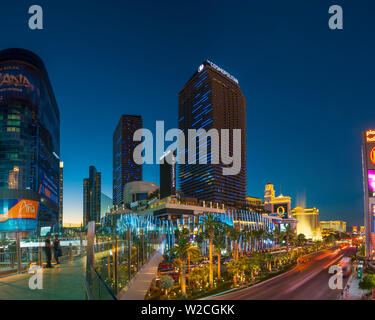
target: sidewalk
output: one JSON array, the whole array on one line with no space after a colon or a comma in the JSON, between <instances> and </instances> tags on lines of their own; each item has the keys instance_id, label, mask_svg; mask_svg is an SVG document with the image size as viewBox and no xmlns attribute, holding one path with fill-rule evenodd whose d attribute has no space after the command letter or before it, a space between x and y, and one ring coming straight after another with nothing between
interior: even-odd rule
<instances>
[{"instance_id":1,"label":"sidewalk","mask_svg":"<svg viewBox=\"0 0 375 320\"><path fill-rule=\"evenodd\" d=\"M156 278L159 264L162 258L165 246L165 240L157 250L149 262L144 265L131 281L129 288L125 287L118 295L117 298L120 300L144 300L146 294L150 286L153 279Z\"/></svg>"},{"instance_id":2,"label":"sidewalk","mask_svg":"<svg viewBox=\"0 0 375 320\"><path fill-rule=\"evenodd\" d=\"M360 279L352 275L351 275L344 290L344 294L340 296L340 300L361 300L363 295L367 292L365 291L360 289L359 286Z\"/></svg>"},{"instance_id":3,"label":"sidewalk","mask_svg":"<svg viewBox=\"0 0 375 320\"><path fill-rule=\"evenodd\" d=\"M27 273L17 274L12 276L0 277L0 300L85 300L85 290L83 285L83 281L85 274L85 262L86 258L82 258L71 262L65 262L59 267L55 267L51 269L43 269L43 289L30 290L28 283L30 278L34 275Z\"/></svg>"}]
</instances>

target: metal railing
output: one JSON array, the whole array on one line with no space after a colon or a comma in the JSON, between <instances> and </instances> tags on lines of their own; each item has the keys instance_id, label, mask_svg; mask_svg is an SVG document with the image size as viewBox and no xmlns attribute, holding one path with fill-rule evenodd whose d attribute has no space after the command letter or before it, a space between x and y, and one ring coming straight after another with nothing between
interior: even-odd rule
<instances>
[{"instance_id":1,"label":"metal railing","mask_svg":"<svg viewBox=\"0 0 375 320\"><path fill-rule=\"evenodd\" d=\"M2 240L0 246L0 275L5 275L24 272L29 268L31 264L37 264L41 266L47 262L46 255L46 249L44 246L44 242L39 238L28 238L21 241L16 239ZM70 246L61 246L62 254L58 259L62 262L70 261L85 256L86 252L86 246L83 245L82 238L76 237L73 239L68 239L60 240L60 242L65 240L74 241L68 245ZM53 248L51 248L51 258L52 262L56 261ZM28 245L24 246L26 242Z\"/></svg>"},{"instance_id":2,"label":"metal railing","mask_svg":"<svg viewBox=\"0 0 375 320\"><path fill-rule=\"evenodd\" d=\"M117 300L116 296L112 292L111 290L96 270L93 267L89 266L87 268L86 278L84 280L84 285L86 293L86 300Z\"/></svg>"}]
</instances>

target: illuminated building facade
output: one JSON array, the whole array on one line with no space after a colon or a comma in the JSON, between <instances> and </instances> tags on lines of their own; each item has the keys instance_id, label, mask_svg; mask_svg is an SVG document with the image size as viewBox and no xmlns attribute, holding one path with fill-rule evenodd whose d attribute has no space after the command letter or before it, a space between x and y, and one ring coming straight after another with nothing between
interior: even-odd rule
<instances>
[{"instance_id":1,"label":"illuminated building facade","mask_svg":"<svg viewBox=\"0 0 375 320\"><path fill-rule=\"evenodd\" d=\"M291 197L287 196L283 196L281 193L278 197L275 196L275 192L274 187L272 183L267 183L265 187L264 196L264 206L266 211L272 214L277 214L279 217L287 219L287 218L291 218Z\"/></svg>"},{"instance_id":2,"label":"illuminated building facade","mask_svg":"<svg viewBox=\"0 0 375 320\"><path fill-rule=\"evenodd\" d=\"M101 212L100 217L103 218L106 214L110 212L112 207L113 207L113 202L112 198L109 197L103 193L101 193L101 203L100 201Z\"/></svg>"},{"instance_id":3,"label":"illuminated building facade","mask_svg":"<svg viewBox=\"0 0 375 320\"><path fill-rule=\"evenodd\" d=\"M352 233L358 233L358 227L356 226L352 226Z\"/></svg>"},{"instance_id":4,"label":"illuminated building facade","mask_svg":"<svg viewBox=\"0 0 375 320\"><path fill-rule=\"evenodd\" d=\"M160 164L160 198L163 198L176 195L176 171L175 154L171 151L167 151L163 156L165 162Z\"/></svg>"},{"instance_id":5,"label":"illuminated building facade","mask_svg":"<svg viewBox=\"0 0 375 320\"><path fill-rule=\"evenodd\" d=\"M322 238L319 217L319 210L315 208L310 208L304 209L300 207L297 207L292 210L292 215L297 221L297 230L296 228L297 235L301 234L305 234L306 239L311 239L315 241L323 239Z\"/></svg>"},{"instance_id":6,"label":"illuminated building facade","mask_svg":"<svg viewBox=\"0 0 375 320\"><path fill-rule=\"evenodd\" d=\"M142 180L142 166L135 163L133 157L134 149L140 142L133 141L134 133L143 126L143 122L141 116L129 115L122 115L113 135L113 205L119 205L123 203L124 188L126 183L134 181L138 181Z\"/></svg>"},{"instance_id":7,"label":"illuminated building facade","mask_svg":"<svg viewBox=\"0 0 375 320\"><path fill-rule=\"evenodd\" d=\"M360 228L360 232L361 234L365 234L365 226L361 226Z\"/></svg>"},{"instance_id":8,"label":"illuminated building facade","mask_svg":"<svg viewBox=\"0 0 375 320\"><path fill-rule=\"evenodd\" d=\"M63 171L64 163L62 162L60 162L60 168L59 181L60 185L59 190L59 224L61 228L63 225Z\"/></svg>"},{"instance_id":9,"label":"illuminated building facade","mask_svg":"<svg viewBox=\"0 0 375 320\"><path fill-rule=\"evenodd\" d=\"M144 181L134 181L128 183L125 185L123 202L125 206L132 209L136 211L141 210L146 207L147 207L148 203L148 198L150 194L155 193L159 190L159 186L155 183Z\"/></svg>"},{"instance_id":10,"label":"illuminated building facade","mask_svg":"<svg viewBox=\"0 0 375 320\"><path fill-rule=\"evenodd\" d=\"M374 258L375 248L375 129L371 129L363 132L362 135L362 156L363 178L364 200L364 211L365 230L366 238L366 256L370 258Z\"/></svg>"},{"instance_id":11,"label":"illuminated building facade","mask_svg":"<svg viewBox=\"0 0 375 320\"><path fill-rule=\"evenodd\" d=\"M94 166L90 166L89 171L89 178L83 179L83 222L85 226L91 221L99 222L101 217L101 173L97 171Z\"/></svg>"},{"instance_id":12,"label":"illuminated building facade","mask_svg":"<svg viewBox=\"0 0 375 320\"><path fill-rule=\"evenodd\" d=\"M265 209L264 204L261 198L247 196L246 199L246 208L247 210L256 212L261 213L266 213Z\"/></svg>"},{"instance_id":13,"label":"illuminated building facade","mask_svg":"<svg viewBox=\"0 0 375 320\"><path fill-rule=\"evenodd\" d=\"M320 225L322 230L328 230L332 229L334 231L343 233L346 232L346 225L347 225L345 221L320 221Z\"/></svg>"},{"instance_id":14,"label":"illuminated building facade","mask_svg":"<svg viewBox=\"0 0 375 320\"><path fill-rule=\"evenodd\" d=\"M229 148L231 155L233 151L233 129L241 129L241 171L236 175L223 175L222 169L224 165L220 160L220 164L212 164L211 139L207 139L207 164L198 164L202 155L199 151L198 142L195 154L196 164L178 164L180 188L184 196L209 201L218 201L230 206L244 206L246 201L246 102L238 84L238 80L225 71L209 61L205 61L194 74L179 93L179 116L178 121L179 127L187 137L188 129L203 129L207 131L211 129L230 129ZM187 152L187 140L186 142L185 156Z\"/></svg>"},{"instance_id":15,"label":"illuminated building facade","mask_svg":"<svg viewBox=\"0 0 375 320\"><path fill-rule=\"evenodd\" d=\"M59 179L60 135L60 114L46 69L41 59L32 52L21 49L7 49L0 52L0 232L12 233L17 230L25 232L36 232L41 227L57 225L59 213Z\"/></svg>"}]
</instances>

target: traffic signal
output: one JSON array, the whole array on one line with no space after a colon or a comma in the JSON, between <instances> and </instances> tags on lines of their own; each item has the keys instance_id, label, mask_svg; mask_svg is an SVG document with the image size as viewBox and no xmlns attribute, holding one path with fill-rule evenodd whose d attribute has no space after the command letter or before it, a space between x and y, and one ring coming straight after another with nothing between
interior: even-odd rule
<instances>
[{"instance_id":1,"label":"traffic signal","mask_svg":"<svg viewBox=\"0 0 375 320\"><path fill-rule=\"evenodd\" d=\"M362 278L362 268L358 268L357 271L357 278L360 278L358 279Z\"/></svg>"}]
</instances>

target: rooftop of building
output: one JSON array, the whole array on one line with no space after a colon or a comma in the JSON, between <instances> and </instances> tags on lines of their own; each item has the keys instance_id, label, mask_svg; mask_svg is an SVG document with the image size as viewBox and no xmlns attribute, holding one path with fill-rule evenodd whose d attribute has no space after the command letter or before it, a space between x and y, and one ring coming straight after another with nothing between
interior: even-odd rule
<instances>
[{"instance_id":1,"label":"rooftop of building","mask_svg":"<svg viewBox=\"0 0 375 320\"><path fill-rule=\"evenodd\" d=\"M319 213L319 209L315 208L316 207L312 208L308 208L296 207L293 209L292 208L292 213L298 213L313 214L317 214Z\"/></svg>"},{"instance_id":2,"label":"rooftop of building","mask_svg":"<svg viewBox=\"0 0 375 320\"><path fill-rule=\"evenodd\" d=\"M229 73L209 60L206 60L202 62L202 63L198 68L184 86L179 92L179 94L186 88L195 77L198 74L202 72L207 68L212 71L224 77L234 85L238 87L239 87L239 83L238 80Z\"/></svg>"},{"instance_id":3,"label":"rooftop of building","mask_svg":"<svg viewBox=\"0 0 375 320\"><path fill-rule=\"evenodd\" d=\"M43 77L50 97L55 108L56 108L57 116L60 117L60 113L58 108L56 99L52 89L52 87L48 73L44 63L38 55L31 51L26 49L20 48L8 48L6 49L0 50L0 61L20 61L28 64L34 66L38 70L39 70Z\"/></svg>"}]
</instances>

